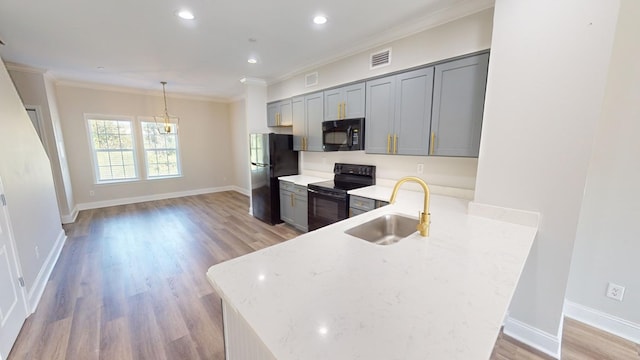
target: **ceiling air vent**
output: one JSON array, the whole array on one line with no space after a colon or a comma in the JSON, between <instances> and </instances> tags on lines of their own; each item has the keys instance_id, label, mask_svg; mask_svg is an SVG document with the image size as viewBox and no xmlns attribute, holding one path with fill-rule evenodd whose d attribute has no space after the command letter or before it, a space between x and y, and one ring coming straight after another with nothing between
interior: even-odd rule
<instances>
[{"instance_id":1,"label":"ceiling air vent","mask_svg":"<svg viewBox=\"0 0 640 360\"><path fill-rule=\"evenodd\" d=\"M391 48L389 48L379 52L371 54L370 57L370 69L373 69L389 65L391 61Z\"/></svg>"},{"instance_id":2,"label":"ceiling air vent","mask_svg":"<svg viewBox=\"0 0 640 360\"><path fill-rule=\"evenodd\" d=\"M314 86L318 84L318 74L317 72L313 72L305 75L305 87L309 87Z\"/></svg>"}]
</instances>

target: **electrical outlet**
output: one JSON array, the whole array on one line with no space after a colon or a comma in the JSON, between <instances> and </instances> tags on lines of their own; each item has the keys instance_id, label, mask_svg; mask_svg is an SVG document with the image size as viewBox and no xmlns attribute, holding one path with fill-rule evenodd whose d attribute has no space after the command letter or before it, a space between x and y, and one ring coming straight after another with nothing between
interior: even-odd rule
<instances>
[{"instance_id":1,"label":"electrical outlet","mask_svg":"<svg viewBox=\"0 0 640 360\"><path fill-rule=\"evenodd\" d=\"M95 193L92 189L90 192L89 190L89 194L92 198L95 194Z\"/></svg>"},{"instance_id":2,"label":"electrical outlet","mask_svg":"<svg viewBox=\"0 0 640 360\"><path fill-rule=\"evenodd\" d=\"M424 169L424 165L420 163L421 164L417 164L417 168L416 170L417 174L423 174Z\"/></svg>"},{"instance_id":3,"label":"electrical outlet","mask_svg":"<svg viewBox=\"0 0 640 360\"><path fill-rule=\"evenodd\" d=\"M39 259L40 257L39 251L39 247L37 246L35 246L35 250L36 258Z\"/></svg>"},{"instance_id":4,"label":"electrical outlet","mask_svg":"<svg viewBox=\"0 0 640 360\"><path fill-rule=\"evenodd\" d=\"M613 283L609 283L608 286L606 294L607 298L608 297L622 302L625 289L625 287Z\"/></svg>"}]
</instances>

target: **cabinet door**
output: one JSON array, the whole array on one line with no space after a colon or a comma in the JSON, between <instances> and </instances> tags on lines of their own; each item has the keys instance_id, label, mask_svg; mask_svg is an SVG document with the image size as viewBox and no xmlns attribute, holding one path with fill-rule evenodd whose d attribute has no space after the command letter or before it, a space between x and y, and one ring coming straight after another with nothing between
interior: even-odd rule
<instances>
[{"instance_id":1,"label":"cabinet door","mask_svg":"<svg viewBox=\"0 0 640 360\"><path fill-rule=\"evenodd\" d=\"M280 107L279 126L292 126L292 104L291 99L287 99L280 102L279 105Z\"/></svg>"},{"instance_id":2,"label":"cabinet door","mask_svg":"<svg viewBox=\"0 0 640 360\"><path fill-rule=\"evenodd\" d=\"M280 212L281 220L289 224L295 224L294 214L295 215L293 206L294 196L292 192L280 189Z\"/></svg>"},{"instance_id":3,"label":"cabinet door","mask_svg":"<svg viewBox=\"0 0 640 360\"><path fill-rule=\"evenodd\" d=\"M277 103L273 103L267 104L268 126L270 127L277 126L277 115L279 111L279 103L275 102Z\"/></svg>"},{"instance_id":4,"label":"cabinet door","mask_svg":"<svg viewBox=\"0 0 640 360\"><path fill-rule=\"evenodd\" d=\"M392 134L395 111L395 91L396 83L395 76L382 78L366 82L366 106L365 129L365 147L366 153L383 154L390 153L390 138Z\"/></svg>"},{"instance_id":5,"label":"cabinet door","mask_svg":"<svg viewBox=\"0 0 640 360\"><path fill-rule=\"evenodd\" d=\"M297 151L304 150L303 145L303 139L306 135L307 131L306 130L305 111L304 106L304 96L293 97L291 104L292 104L292 117L293 149Z\"/></svg>"},{"instance_id":6,"label":"cabinet door","mask_svg":"<svg viewBox=\"0 0 640 360\"><path fill-rule=\"evenodd\" d=\"M365 83L360 83L352 85L343 88L344 90L343 100L345 104L343 108L343 114L344 118L361 118L365 117Z\"/></svg>"},{"instance_id":7,"label":"cabinet door","mask_svg":"<svg viewBox=\"0 0 640 360\"><path fill-rule=\"evenodd\" d=\"M297 195L297 193L294 197L294 210L293 214L295 226L299 229L304 231L308 231L308 207L307 209L308 204L306 195Z\"/></svg>"},{"instance_id":8,"label":"cabinet door","mask_svg":"<svg viewBox=\"0 0 640 360\"><path fill-rule=\"evenodd\" d=\"M323 151L322 146L322 132L323 110L324 110L323 101L324 97L322 92L310 94L305 96L305 116L307 127L307 151Z\"/></svg>"},{"instance_id":9,"label":"cabinet door","mask_svg":"<svg viewBox=\"0 0 640 360\"><path fill-rule=\"evenodd\" d=\"M439 65L435 67L434 97L431 136L435 139L432 155L478 157L483 113L489 54L483 54L472 57L458 60Z\"/></svg>"},{"instance_id":10,"label":"cabinet door","mask_svg":"<svg viewBox=\"0 0 640 360\"><path fill-rule=\"evenodd\" d=\"M429 146L429 137L433 84L433 67L429 67L396 75L397 79L395 100L396 104L395 109L395 124L392 142L394 149L394 153L406 155L428 155Z\"/></svg>"},{"instance_id":11,"label":"cabinet door","mask_svg":"<svg viewBox=\"0 0 640 360\"><path fill-rule=\"evenodd\" d=\"M335 89L324 91L324 119L325 121L341 119L341 108L343 100L343 88Z\"/></svg>"}]
</instances>

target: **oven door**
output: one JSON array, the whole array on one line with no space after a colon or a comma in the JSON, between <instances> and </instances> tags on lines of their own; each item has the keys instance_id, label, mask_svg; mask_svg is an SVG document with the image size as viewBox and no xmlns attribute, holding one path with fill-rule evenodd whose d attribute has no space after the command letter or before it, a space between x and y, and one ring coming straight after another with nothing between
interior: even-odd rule
<instances>
[{"instance_id":1,"label":"oven door","mask_svg":"<svg viewBox=\"0 0 640 360\"><path fill-rule=\"evenodd\" d=\"M348 208L348 194L337 194L332 192L328 192L317 189L312 189L308 188L308 222L309 232L347 218Z\"/></svg>"}]
</instances>

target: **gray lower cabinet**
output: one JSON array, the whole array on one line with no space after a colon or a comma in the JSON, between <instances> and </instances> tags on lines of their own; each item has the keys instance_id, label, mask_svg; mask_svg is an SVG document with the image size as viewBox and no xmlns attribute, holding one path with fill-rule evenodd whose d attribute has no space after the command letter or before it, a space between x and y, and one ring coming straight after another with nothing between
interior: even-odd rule
<instances>
[{"instance_id":1,"label":"gray lower cabinet","mask_svg":"<svg viewBox=\"0 0 640 360\"><path fill-rule=\"evenodd\" d=\"M429 133L431 121L431 108L434 67L428 67L366 82L366 152L376 154L423 155L429 155Z\"/></svg>"},{"instance_id":2,"label":"gray lower cabinet","mask_svg":"<svg viewBox=\"0 0 640 360\"><path fill-rule=\"evenodd\" d=\"M281 219L285 222L293 226L302 231L308 231L307 200L307 188L304 186L296 185L287 181L280 181L280 203Z\"/></svg>"},{"instance_id":3,"label":"gray lower cabinet","mask_svg":"<svg viewBox=\"0 0 640 360\"><path fill-rule=\"evenodd\" d=\"M365 116L365 82L354 84L324 91L324 121L352 118L361 118Z\"/></svg>"},{"instance_id":4,"label":"gray lower cabinet","mask_svg":"<svg viewBox=\"0 0 640 360\"><path fill-rule=\"evenodd\" d=\"M389 204L388 202L354 195L350 195L349 204L349 216L352 217L372 210Z\"/></svg>"},{"instance_id":5,"label":"gray lower cabinet","mask_svg":"<svg viewBox=\"0 0 640 360\"><path fill-rule=\"evenodd\" d=\"M294 97L291 101L292 117L293 128L292 129L294 145L294 150L301 151L323 151L322 146L322 125L324 110L324 102L323 91L306 95Z\"/></svg>"},{"instance_id":6,"label":"gray lower cabinet","mask_svg":"<svg viewBox=\"0 0 640 360\"><path fill-rule=\"evenodd\" d=\"M433 105L431 125L431 148L430 155L472 157L478 157L482 123L489 54L482 54L476 56L460 59L435 66Z\"/></svg>"}]
</instances>

